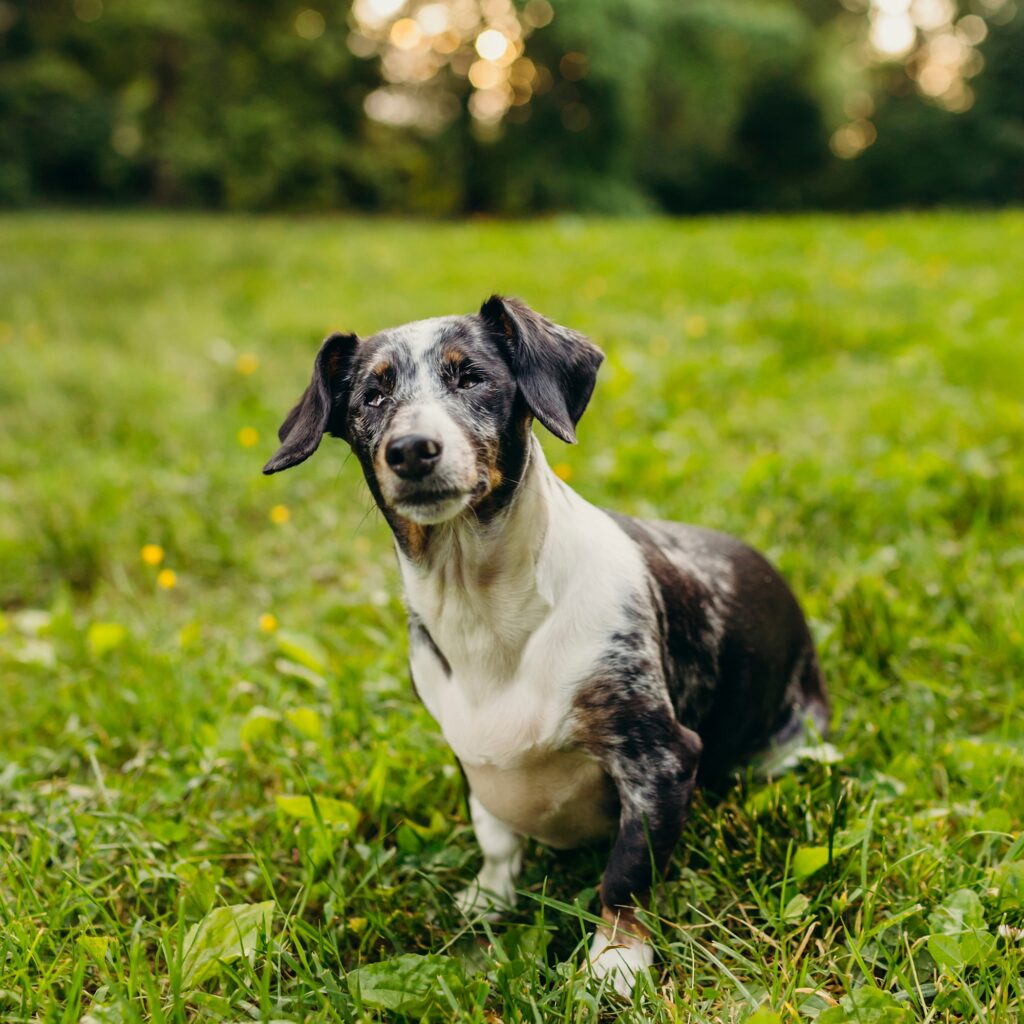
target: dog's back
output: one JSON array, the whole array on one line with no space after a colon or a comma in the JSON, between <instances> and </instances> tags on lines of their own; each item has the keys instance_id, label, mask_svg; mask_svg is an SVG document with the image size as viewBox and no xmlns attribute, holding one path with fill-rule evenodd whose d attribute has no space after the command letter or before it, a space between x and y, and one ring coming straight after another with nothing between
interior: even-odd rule
<instances>
[{"instance_id":1,"label":"dog's back","mask_svg":"<svg viewBox=\"0 0 1024 1024\"><path fill-rule=\"evenodd\" d=\"M699 781L713 784L761 749L793 738L808 717L822 736L828 727L828 702L813 642L803 615L792 592L775 568L754 549L726 534L682 523L642 520L613 513L613 517L640 548L656 586L665 673L678 721L697 732L705 743ZM717 679L717 686L707 686L707 679Z\"/></svg>"}]
</instances>

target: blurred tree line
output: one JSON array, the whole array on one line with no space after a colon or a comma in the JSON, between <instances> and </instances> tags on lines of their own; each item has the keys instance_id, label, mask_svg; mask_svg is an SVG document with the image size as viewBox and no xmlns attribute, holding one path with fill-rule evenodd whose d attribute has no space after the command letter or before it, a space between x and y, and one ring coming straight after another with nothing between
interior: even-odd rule
<instances>
[{"instance_id":1,"label":"blurred tree line","mask_svg":"<svg viewBox=\"0 0 1024 1024\"><path fill-rule=\"evenodd\" d=\"M133 0L0 0L0 203L82 202L246 209L354 209L451 214L487 211L512 214L560 208L614 212L861 207L948 202L1000 203L1024 200L1024 19L1009 0L574 0L459 0L460 8L412 0ZM901 37L914 12L932 29ZM872 60L868 32L877 28L882 49ZM511 26L484 40L487 24Z\"/></svg>"}]
</instances>

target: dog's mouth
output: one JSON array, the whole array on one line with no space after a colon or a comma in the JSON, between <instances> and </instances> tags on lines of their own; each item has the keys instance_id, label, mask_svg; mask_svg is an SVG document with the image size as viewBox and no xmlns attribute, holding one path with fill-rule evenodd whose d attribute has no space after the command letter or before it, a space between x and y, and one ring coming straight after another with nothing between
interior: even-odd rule
<instances>
[{"instance_id":1,"label":"dog's mouth","mask_svg":"<svg viewBox=\"0 0 1024 1024\"><path fill-rule=\"evenodd\" d=\"M471 493L461 489L447 487L445 488L418 488L396 496L392 503L394 508L403 516L423 525L437 524L453 518L461 512L470 499Z\"/></svg>"},{"instance_id":2,"label":"dog's mouth","mask_svg":"<svg viewBox=\"0 0 1024 1024\"><path fill-rule=\"evenodd\" d=\"M465 492L452 488L421 490L414 491L400 496L396 499L396 504L411 507L420 507L434 505L466 497Z\"/></svg>"}]
</instances>

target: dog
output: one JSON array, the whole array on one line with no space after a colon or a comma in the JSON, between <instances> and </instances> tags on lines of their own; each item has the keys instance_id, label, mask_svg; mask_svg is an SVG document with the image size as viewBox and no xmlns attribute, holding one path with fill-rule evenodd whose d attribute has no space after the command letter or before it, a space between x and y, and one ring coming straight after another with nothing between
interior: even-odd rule
<instances>
[{"instance_id":1,"label":"dog","mask_svg":"<svg viewBox=\"0 0 1024 1024\"><path fill-rule=\"evenodd\" d=\"M531 427L535 419L563 442L576 443L576 428L591 398L603 353L582 334L554 323L518 300L493 296L475 314L424 319L359 340L354 334L331 334L316 355L311 382L279 429L280 448L263 469L268 475L297 465L315 453L325 433L348 442L359 461L373 497L394 535L408 615L410 666L414 689L441 730L464 771L472 822L484 859L478 878L456 898L466 915L493 915L512 905L526 836L560 849L613 838L600 886L603 922L589 948L589 969L626 996L654 960L649 934L638 915L679 839L696 784L719 780L760 750L791 740L807 728L826 733L830 708L810 631L789 586L760 554L731 537L694 526L630 518L592 506L551 471Z\"/></svg>"}]
</instances>

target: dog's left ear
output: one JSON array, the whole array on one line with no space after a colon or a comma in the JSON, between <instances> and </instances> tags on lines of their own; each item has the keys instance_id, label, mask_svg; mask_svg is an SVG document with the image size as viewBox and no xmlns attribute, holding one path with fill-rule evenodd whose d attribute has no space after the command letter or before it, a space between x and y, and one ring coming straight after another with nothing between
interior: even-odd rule
<instances>
[{"instance_id":1,"label":"dog's left ear","mask_svg":"<svg viewBox=\"0 0 1024 1024\"><path fill-rule=\"evenodd\" d=\"M264 467L263 472L269 475L294 466L308 459L318 447L325 432L344 439L348 389L348 376L358 340L355 334L332 334L325 339L316 357L311 381L300 399L287 416L277 432L282 445Z\"/></svg>"},{"instance_id":2,"label":"dog's left ear","mask_svg":"<svg viewBox=\"0 0 1024 1024\"><path fill-rule=\"evenodd\" d=\"M534 416L551 432L567 443L576 443L575 427L586 408L594 388L598 369L604 358L603 353L582 334L552 322L518 300L493 296L481 306L480 317L505 350L521 393Z\"/></svg>"}]
</instances>

